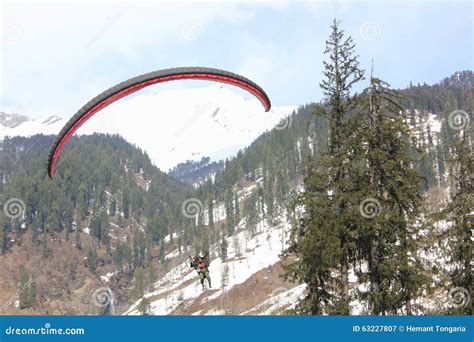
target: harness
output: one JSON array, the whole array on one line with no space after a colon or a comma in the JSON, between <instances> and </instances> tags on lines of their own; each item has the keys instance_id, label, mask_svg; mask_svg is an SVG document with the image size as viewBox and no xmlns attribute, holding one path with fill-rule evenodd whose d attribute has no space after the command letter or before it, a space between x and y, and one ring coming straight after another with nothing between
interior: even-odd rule
<instances>
[{"instance_id":1,"label":"harness","mask_svg":"<svg viewBox=\"0 0 474 342\"><path fill-rule=\"evenodd\" d=\"M192 265L196 270L198 273L205 272L208 268L207 262L206 262L204 258L199 257L197 260L192 260Z\"/></svg>"}]
</instances>

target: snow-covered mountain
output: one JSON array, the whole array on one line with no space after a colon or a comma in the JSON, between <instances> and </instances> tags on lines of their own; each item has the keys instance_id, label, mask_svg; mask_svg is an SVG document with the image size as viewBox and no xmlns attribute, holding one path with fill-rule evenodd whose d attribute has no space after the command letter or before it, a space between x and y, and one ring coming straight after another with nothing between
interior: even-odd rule
<instances>
[{"instance_id":1,"label":"snow-covered mountain","mask_svg":"<svg viewBox=\"0 0 474 342\"><path fill-rule=\"evenodd\" d=\"M0 140L7 136L13 137L14 136L29 136L41 133L44 134L57 134L64 124L65 124L66 120L56 115L41 119L32 119L24 115L0 112Z\"/></svg>"},{"instance_id":2,"label":"snow-covered mountain","mask_svg":"<svg viewBox=\"0 0 474 342\"><path fill-rule=\"evenodd\" d=\"M159 275L158 279L144 296L150 305L147 314L158 315L277 315L286 313L306 294L306 285L287 282L281 279L282 265L281 253L289 245L291 230L290 216L284 207L278 207L274 216L270 219L259 213L255 231L250 231L244 218L235 226L235 234L226 238L227 257L224 261L219 257L222 244L221 239L210 246L210 270L213 287L202 290L196 273L189 265L187 256L194 252L191 248L178 250L171 241L180 238L176 233L165 238L166 253L165 258L167 267ZM428 153L437 147L441 140L441 117L428 111L414 110L415 118L409 124L413 137L417 137L418 145ZM424 310L435 310L449 306L441 291L435 295L418 298L414 302L420 313ZM264 187L262 178L258 178L255 182L246 183L236 194L240 207L245 207L245 199L260 188ZM213 216L215 228L224 225L226 214L225 202L213 202ZM354 267L349 274L349 285L352 291L367 289L368 284L359 282ZM428 265L441 258L437 247L432 250L422 252L422 261ZM359 300L352 300L351 305L351 314L367 314L368 310L365 304ZM143 315L143 303L141 299L131 305L123 314L128 315ZM206 208L203 212L203 225L210 219ZM436 177L440 182L442 175L436 172ZM297 140L296 145L300 146L303 140ZM304 191L300 184L296 190ZM312 145L309 138L307 142Z\"/></svg>"},{"instance_id":3,"label":"snow-covered mountain","mask_svg":"<svg viewBox=\"0 0 474 342\"><path fill-rule=\"evenodd\" d=\"M235 234L225 238L227 247L225 261L220 257L222 241L217 241L209 247L210 264L211 288L206 281L204 290L194 269L190 267L188 256L193 254L193 249L189 246L182 249L170 249L174 241L180 237L178 233L164 237L164 242L168 252L164 257L167 267L161 270L158 279L143 296L121 314L126 315L285 315L307 294L306 284L297 284L284 280L281 276L283 272L281 254L288 247L291 237L291 221L286 208L278 207L274 216L270 219L260 214L255 228L252 232L247 229L245 217L235 227ZM413 301L416 314L448 308L450 303L444 292L438 290L433 294L425 294ZM420 258L427 268L435 262L440 269L446 268L443 255L437 246L422 249ZM349 286L352 291L365 291L369 287L367 282L358 282L355 265L349 271ZM261 178L254 184L248 185L238 192L237 198L240 204L263 184ZM223 203L213 208L213 215L216 226L222 225L225 220L225 206ZM352 315L368 314L367 305L355 298L350 305ZM444 230L448 227L444 220L436 223L436 229ZM207 224L208 210L203 211L203 223ZM102 279L107 283L111 278L110 274L105 274ZM149 305L144 313L143 297ZM366 269L366 264L358 265L358 269ZM303 191L300 186L297 191Z\"/></svg>"},{"instance_id":4,"label":"snow-covered mountain","mask_svg":"<svg viewBox=\"0 0 474 342\"><path fill-rule=\"evenodd\" d=\"M163 170L167 170L179 163L188 160L198 160L208 155L213 160L222 159L233 155L240 149L248 145L262 133L274 127L294 110L296 106L274 107L266 114L258 100L247 98L222 85L213 85L203 88L171 89L158 92L138 95L118 102L105 109L93 117L78 130L77 134L106 133L118 133L131 143L135 144L147 152L155 165ZM57 134L68 119L55 116L34 120L18 114L7 114L0 111L0 140L7 136L28 136L40 133L47 134Z\"/></svg>"},{"instance_id":5,"label":"snow-covered mountain","mask_svg":"<svg viewBox=\"0 0 474 342\"><path fill-rule=\"evenodd\" d=\"M0 125L5 128L14 128L30 120L28 117L21 115L2 112L0 112Z\"/></svg>"}]
</instances>

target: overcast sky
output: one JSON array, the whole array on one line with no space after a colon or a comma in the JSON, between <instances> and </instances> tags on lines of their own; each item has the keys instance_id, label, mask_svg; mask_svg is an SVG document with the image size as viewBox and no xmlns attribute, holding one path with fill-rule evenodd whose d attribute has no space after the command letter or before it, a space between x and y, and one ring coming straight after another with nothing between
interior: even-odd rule
<instances>
[{"instance_id":1,"label":"overcast sky","mask_svg":"<svg viewBox=\"0 0 474 342\"><path fill-rule=\"evenodd\" d=\"M255 81L267 91L274 105L297 105L320 100L322 95L318 85L321 79L324 46L332 19L337 16L346 32L354 38L362 67L368 69L372 57L375 61L375 73L396 87L404 87L410 83L434 83L458 70L473 69L473 10L471 1L393 1L349 1L233 2L116 2L38 2L2 1L1 14L1 68L0 111L16 112L33 117L56 115L69 117L85 103L100 92L128 78L158 69L180 66L203 66L220 68L239 73ZM168 87L206 86L198 81L182 81L172 85L157 85L146 91L154 91Z\"/></svg>"}]
</instances>

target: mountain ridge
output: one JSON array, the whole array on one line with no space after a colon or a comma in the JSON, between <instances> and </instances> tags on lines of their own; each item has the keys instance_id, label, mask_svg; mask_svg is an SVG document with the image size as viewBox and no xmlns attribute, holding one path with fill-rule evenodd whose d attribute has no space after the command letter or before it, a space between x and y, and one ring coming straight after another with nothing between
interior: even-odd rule
<instances>
[{"instance_id":1,"label":"mountain ridge","mask_svg":"<svg viewBox=\"0 0 474 342\"><path fill-rule=\"evenodd\" d=\"M39 297L35 309L6 307L6 313L45 313L93 314L97 311L91 299L97 288L110 287L119 301L117 313L144 314L143 298L151 301L151 314L280 314L291 308L304 291L301 286L278 280L282 267L279 255L290 239L295 218L291 210L291 194L293 190L302 191L302 179L306 172L306 155L318 155L327 140L327 124L313 113L320 104L309 104L301 107L274 129L265 132L231 158L226 160L223 167L206 174L207 159L186 164L174 178L155 169L145 153L118 136L98 135L73 137L65 149L65 156L54 182L47 180L44 164L47 146L52 142L53 136L5 139L2 144L2 192L9 198L19 198L25 202L25 217L4 221L0 235L0 242L6 241L3 268L15 259L14 267L8 270L11 280L8 284L1 284L0 299L6 301L14 296L18 279L18 262L23 262L31 276L37 280ZM417 167L427 179L427 186L419 193L437 210L446 203L449 193L447 183L447 166L449 135L448 119L453 103L434 114L426 108L439 105L437 99L456 99L461 107L470 110L468 92L458 92L461 88L448 84L444 86L417 86L407 89L406 116L422 155L417 161ZM211 251L211 272L218 290L202 294L197 276L188 266L187 257L205 250ZM197 171L200 178L206 180L193 187L174 180ZM434 302L416 303L436 312L445 310ZM73 236L77 231L83 244L82 251L75 247ZM47 271L55 276L45 279L40 263L48 264ZM360 303L353 303L353 313L364 313ZM65 256L63 251L72 249L73 260ZM428 249L427 258L432 263L434 253ZM436 284L437 295L442 298L442 289ZM356 275L351 274L351 285L355 286ZM86 275L86 283L81 282L78 275ZM65 267L48 267L59 263Z\"/></svg>"},{"instance_id":2,"label":"mountain ridge","mask_svg":"<svg viewBox=\"0 0 474 342\"><path fill-rule=\"evenodd\" d=\"M138 145L149 154L153 163L161 169L165 171L187 160L197 161L208 156L215 162L232 156L240 149L245 147L265 131L270 129L296 109L296 106L274 107L267 114L257 100L249 99L222 86L211 85L203 88L171 89L138 95L121 101L106 108L94 116L77 131L77 135L88 135L95 132L100 133L119 134L133 144ZM39 119L32 119L20 114L8 114L2 112L0 118L0 140L7 136L30 136L36 134L57 134L68 120L55 115ZM199 134L208 130L211 134Z\"/></svg>"}]
</instances>

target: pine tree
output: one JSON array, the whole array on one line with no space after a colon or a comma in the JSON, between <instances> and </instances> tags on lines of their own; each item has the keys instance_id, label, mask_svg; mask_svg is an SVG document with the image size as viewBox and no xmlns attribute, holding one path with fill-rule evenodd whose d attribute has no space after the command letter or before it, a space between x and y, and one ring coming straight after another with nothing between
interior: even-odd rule
<instances>
[{"instance_id":1,"label":"pine tree","mask_svg":"<svg viewBox=\"0 0 474 342\"><path fill-rule=\"evenodd\" d=\"M225 234L222 234L222 238L221 239L219 252L222 262L225 262L227 258L228 244L228 243L225 237Z\"/></svg>"},{"instance_id":2,"label":"pine tree","mask_svg":"<svg viewBox=\"0 0 474 342\"><path fill-rule=\"evenodd\" d=\"M246 220L246 228L251 232L251 236L255 236L256 232L256 225L258 222L258 207L257 200L258 194L254 191L245 199L244 206L244 213Z\"/></svg>"},{"instance_id":3,"label":"pine tree","mask_svg":"<svg viewBox=\"0 0 474 342\"><path fill-rule=\"evenodd\" d=\"M203 255L204 254L209 253L210 248L211 244L210 237L210 229L209 227L203 228L205 227L201 227L200 230L202 231L201 236L201 243L200 248L199 248Z\"/></svg>"},{"instance_id":4,"label":"pine tree","mask_svg":"<svg viewBox=\"0 0 474 342\"><path fill-rule=\"evenodd\" d=\"M135 229L133 237L133 263L135 267L142 266L144 266L145 262L146 246L146 242L145 237L143 233L140 229Z\"/></svg>"},{"instance_id":5,"label":"pine tree","mask_svg":"<svg viewBox=\"0 0 474 342\"><path fill-rule=\"evenodd\" d=\"M472 177L474 170L474 163L472 155L472 144L468 129L457 132L456 137L456 141L452 147L452 155L450 161L451 170L450 175L453 181L453 195L450 203L447 208L443 213L441 218L445 218L452 224L449 230L450 260L450 275L452 283L451 293L454 297L456 291L462 297L456 308L452 312L456 314L473 315L473 306L472 301L474 297L474 292L472 266L473 262L472 253L472 209L474 206L474 189Z\"/></svg>"},{"instance_id":6,"label":"pine tree","mask_svg":"<svg viewBox=\"0 0 474 342\"><path fill-rule=\"evenodd\" d=\"M134 290L135 298L142 298L144 294L144 281L143 270L142 268L138 268L135 273L135 286Z\"/></svg>"},{"instance_id":7,"label":"pine tree","mask_svg":"<svg viewBox=\"0 0 474 342\"><path fill-rule=\"evenodd\" d=\"M271 161L266 171L263 176L263 199L262 203L265 205L266 212L264 214L266 218L269 222L273 223L274 209L274 198L275 200L273 188L274 176L274 172L272 163Z\"/></svg>"},{"instance_id":8,"label":"pine tree","mask_svg":"<svg viewBox=\"0 0 474 342\"><path fill-rule=\"evenodd\" d=\"M114 196L110 202L109 209L109 213L111 217L115 216L117 207L117 202L115 197Z\"/></svg>"},{"instance_id":9,"label":"pine tree","mask_svg":"<svg viewBox=\"0 0 474 342\"><path fill-rule=\"evenodd\" d=\"M49 231L45 230L42 235L43 238L42 243L42 256L43 258L47 258L51 255L51 251L48 246Z\"/></svg>"},{"instance_id":10,"label":"pine tree","mask_svg":"<svg viewBox=\"0 0 474 342\"><path fill-rule=\"evenodd\" d=\"M225 200L226 220L227 230L230 235L235 231L234 212L234 205L233 201L234 197L233 194L232 189L229 188L226 192L225 195Z\"/></svg>"},{"instance_id":11,"label":"pine tree","mask_svg":"<svg viewBox=\"0 0 474 342\"><path fill-rule=\"evenodd\" d=\"M36 301L36 282L34 277L32 276L30 280L29 290L28 295L28 299L30 306L31 307L35 307Z\"/></svg>"},{"instance_id":12,"label":"pine tree","mask_svg":"<svg viewBox=\"0 0 474 342\"><path fill-rule=\"evenodd\" d=\"M336 311L345 314L349 314L349 263L354 259L354 239L351 224L351 211L350 207L351 195L348 191L352 182L348 177L349 171L347 152L348 148L346 138L348 133L344 124L350 111L354 109L356 97L351 94L352 87L364 78L354 51L355 46L351 37L344 38L344 31L339 28L339 23L334 20L330 37L326 44L325 54L329 55L329 61L324 63L324 72L325 78L321 84L329 109L328 115L330 123L329 138L329 153L328 168L330 169L329 188L331 192L331 199L336 212L336 227L334 227L339 239L340 295Z\"/></svg>"},{"instance_id":13,"label":"pine tree","mask_svg":"<svg viewBox=\"0 0 474 342\"><path fill-rule=\"evenodd\" d=\"M30 286L30 278L26 269L22 264L19 269L19 279L18 287L19 309L23 309L31 307Z\"/></svg>"},{"instance_id":14,"label":"pine tree","mask_svg":"<svg viewBox=\"0 0 474 342\"><path fill-rule=\"evenodd\" d=\"M154 290L154 284L156 280L157 277L155 269L152 264L148 268L148 289L150 292Z\"/></svg>"},{"instance_id":15,"label":"pine tree","mask_svg":"<svg viewBox=\"0 0 474 342\"><path fill-rule=\"evenodd\" d=\"M99 221L100 231L100 237L99 241L104 244L105 244L108 250L109 250L110 246L109 225L109 219L106 210L102 210L99 217L96 219Z\"/></svg>"},{"instance_id":16,"label":"pine tree","mask_svg":"<svg viewBox=\"0 0 474 342\"><path fill-rule=\"evenodd\" d=\"M320 84L324 94L328 110L318 114L328 119L330 124L328 150L318 162L320 169L313 171L313 160L309 159L307 165L307 176L305 180L305 192L299 199L299 204L305 206L305 215L301 220L299 236L295 243L288 251L296 254L301 258L287 269L287 276L292 279L307 283L309 292L298 308L301 313L322 314L325 307L329 313L349 314L350 297L349 292L349 264L354 261L356 252L355 247L356 240L353 222L356 220L353 208L353 196L351 188L354 181L351 177L349 147L347 137L350 132L345 125L350 112L355 109L356 97L351 94L352 87L364 78L354 51L354 44L351 37L345 38L344 33L339 27L338 21L333 20L330 37L326 42L325 52L329 59L323 63L325 79ZM334 268L339 268L339 276L337 280L332 279L331 272ZM333 283L337 284L337 295L329 287Z\"/></svg>"},{"instance_id":17,"label":"pine tree","mask_svg":"<svg viewBox=\"0 0 474 342\"><path fill-rule=\"evenodd\" d=\"M99 258L98 255L97 251L95 247L90 246L88 249L88 250L85 262L86 267L90 268L93 272L97 268L98 258Z\"/></svg>"},{"instance_id":18,"label":"pine tree","mask_svg":"<svg viewBox=\"0 0 474 342\"><path fill-rule=\"evenodd\" d=\"M239 238L236 234L233 238L233 246L236 258L240 258L241 256L241 248Z\"/></svg>"},{"instance_id":19,"label":"pine tree","mask_svg":"<svg viewBox=\"0 0 474 342\"><path fill-rule=\"evenodd\" d=\"M6 253L8 245L7 243L8 241L7 225L6 223L7 221L3 211L0 211L0 255Z\"/></svg>"},{"instance_id":20,"label":"pine tree","mask_svg":"<svg viewBox=\"0 0 474 342\"><path fill-rule=\"evenodd\" d=\"M164 243L162 240L160 243L159 250L158 259L161 264L163 264L165 261L165 248ZM180 249L182 248L178 247L179 250L182 250Z\"/></svg>"},{"instance_id":21,"label":"pine tree","mask_svg":"<svg viewBox=\"0 0 474 342\"><path fill-rule=\"evenodd\" d=\"M327 116L330 121L330 135L329 148L331 155L336 155L343 144L344 137L342 135L343 122L347 115L349 110L353 109L355 97L351 96L350 91L355 84L364 79L363 72L359 67L359 63L354 51L355 45L351 37L344 39L344 31L339 28L339 23L335 18L331 27L331 33L329 38L326 42L326 48L324 53L328 55L329 60L323 62L325 79L320 84L327 103L330 108Z\"/></svg>"},{"instance_id":22,"label":"pine tree","mask_svg":"<svg viewBox=\"0 0 474 342\"><path fill-rule=\"evenodd\" d=\"M288 183L289 183L286 171L284 170L280 170L277 175L276 180L276 200L277 204L281 206L281 204L285 202L286 199L289 192L289 188Z\"/></svg>"},{"instance_id":23,"label":"pine tree","mask_svg":"<svg viewBox=\"0 0 474 342\"><path fill-rule=\"evenodd\" d=\"M307 175L304 180L304 193L295 201L295 205L304 206L305 210L305 215L299 219L295 240L285 252L285 256L296 254L298 257L297 261L285 266L285 277L308 285L308 293L297 305L296 312L301 314L322 315L326 308L330 307L334 300L331 285L336 281L330 272L338 266L338 251L339 245L334 223L336 219L331 198L327 194L327 182L329 175L321 170L316 172L313 167L313 160L308 158Z\"/></svg>"},{"instance_id":24,"label":"pine tree","mask_svg":"<svg viewBox=\"0 0 474 342\"><path fill-rule=\"evenodd\" d=\"M213 199L212 192L209 192L207 201L208 203L208 224L211 228L212 227L214 226L213 209Z\"/></svg>"},{"instance_id":25,"label":"pine tree","mask_svg":"<svg viewBox=\"0 0 474 342\"><path fill-rule=\"evenodd\" d=\"M234 221L236 225L238 225L240 221L240 207L238 199L238 197L237 193L235 193L234 198L234 206L235 210Z\"/></svg>"},{"instance_id":26,"label":"pine tree","mask_svg":"<svg viewBox=\"0 0 474 342\"><path fill-rule=\"evenodd\" d=\"M71 202L64 198L63 202L63 206L64 208L63 213L63 217L64 225L66 233L66 241L69 241L69 236L72 225L73 219L73 210Z\"/></svg>"},{"instance_id":27,"label":"pine tree","mask_svg":"<svg viewBox=\"0 0 474 342\"><path fill-rule=\"evenodd\" d=\"M416 240L419 236L420 230L417 220L420 214L421 201L418 193L420 174L412 167L413 161L410 155L410 143L408 127L404 118L400 113L402 108L398 103L400 94L390 89L389 85L377 78L371 76L370 85L362 97L367 105L351 121L349 125L353 133L348 140L354 148L352 154L355 158L352 163L358 174L356 186L358 190L356 195L359 201L360 221L356 221L359 253L359 259L367 261L370 291L362 296L368 300L370 309L373 314L397 313L404 306L407 314L412 314L411 303L420 293L425 280L423 276L424 271L417 252L418 246ZM365 275L360 271L360 280L365 280Z\"/></svg>"},{"instance_id":28,"label":"pine tree","mask_svg":"<svg viewBox=\"0 0 474 342\"><path fill-rule=\"evenodd\" d=\"M128 189L127 189L123 192L122 199L122 208L123 214L125 219L128 219L130 214L130 195Z\"/></svg>"},{"instance_id":29,"label":"pine tree","mask_svg":"<svg viewBox=\"0 0 474 342\"><path fill-rule=\"evenodd\" d=\"M98 216L98 209L97 207L93 210L94 214L90 217L89 224L89 228L90 234L94 237L100 242L101 240L101 223Z\"/></svg>"},{"instance_id":30,"label":"pine tree","mask_svg":"<svg viewBox=\"0 0 474 342\"><path fill-rule=\"evenodd\" d=\"M119 241L117 241L115 249L115 252L113 256L115 264L116 264L118 270L121 271L123 268L123 263L125 258L124 245Z\"/></svg>"},{"instance_id":31,"label":"pine tree","mask_svg":"<svg viewBox=\"0 0 474 342\"><path fill-rule=\"evenodd\" d=\"M81 187L79 191L78 200L78 212L80 220L83 220L88 214L88 207L86 190L82 187Z\"/></svg>"},{"instance_id":32,"label":"pine tree","mask_svg":"<svg viewBox=\"0 0 474 342\"><path fill-rule=\"evenodd\" d=\"M151 310L151 305L149 301L146 297L143 297L140 302L137 308L142 315L147 316L150 314Z\"/></svg>"},{"instance_id":33,"label":"pine tree","mask_svg":"<svg viewBox=\"0 0 474 342\"><path fill-rule=\"evenodd\" d=\"M78 250L82 250L82 246L80 234L81 230L79 226L79 225L76 226L75 237L75 246Z\"/></svg>"}]
</instances>

